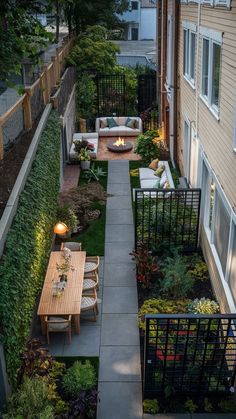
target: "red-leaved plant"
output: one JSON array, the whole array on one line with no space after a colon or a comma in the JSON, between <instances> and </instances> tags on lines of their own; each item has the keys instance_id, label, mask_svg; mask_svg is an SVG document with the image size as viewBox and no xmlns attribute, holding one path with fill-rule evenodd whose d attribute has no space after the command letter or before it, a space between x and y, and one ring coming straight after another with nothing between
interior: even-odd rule
<instances>
[{"instance_id":1,"label":"red-leaved plant","mask_svg":"<svg viewBox=\"0 0 236 419\"><path fill-rule=\"evenodd\" d=\"M150 288L151 284L151 280L152 274L158 271L159 270L159 266L156 261L155 257L153 257L151 253L148 249L145 243L139 243L136 250L133 250L130 254L132 257L133 255L132 260L136 261L137 275L137 281L140 282L143 288L146 289Z\"/></svg>"}]
</instances>

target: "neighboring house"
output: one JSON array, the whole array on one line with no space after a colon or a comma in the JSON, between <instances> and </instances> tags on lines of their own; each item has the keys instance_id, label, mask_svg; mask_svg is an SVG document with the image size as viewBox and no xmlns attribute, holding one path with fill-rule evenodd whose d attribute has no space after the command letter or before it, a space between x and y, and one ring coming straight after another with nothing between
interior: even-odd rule
<instances>
[{"instance_id":1,"label":"neighboring house","mask_svg":"<svg viewBox=\"0 0 236 419\"><path fill-rule=\"evenodd\" d=\"M235 312L236 302L236 112L236 0L206 0L184 1L162 0L157 8L160 19L157 44L162 45L157 56L161 59L160 82L160 92L161 115L166 137L169 143L172 161L177 160L181 172L191 187L200 187L202 191L202 198L200 236L201 245L208 264L214 290L224 312Z\"/></svg>"},{"instance_id":2,"label":"neighboring house","mask_svg":"<svg viewBox=\"0 0 236 419\"><path fill-rule=\"evenodd\" d=\"M124 24L125 28L125 32L124 36L126 40L146 40L150 39L154 40L156 37L156 0L130 0L128 10L121 15L118 15L121 20Z\"/></svg>"}]
</instances>

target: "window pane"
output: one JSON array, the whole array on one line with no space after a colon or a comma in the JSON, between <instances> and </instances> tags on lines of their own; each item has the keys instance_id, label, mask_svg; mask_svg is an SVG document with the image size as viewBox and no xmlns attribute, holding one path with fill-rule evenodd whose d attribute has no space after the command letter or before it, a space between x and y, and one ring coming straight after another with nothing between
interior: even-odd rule
<instances>
[{"instance_id":1,"label":"window pane","mask_svg":"<svg viewBox=\"0 0 236 419\"><path fill-rule=\"evenodd\" d=\"M213 104L218 107L219 105L219 85L220 65L220 60L221 46L217 44L213 43L213 58L212 77L212 104Z\"/></svg>"},{"instance_id":2,"label":"window pane","mask_svg":"<svg viewBox=\"0 0 236 419\"><path fill-rule=\"evenodd\" d=\"M229 284L232 291L233 296L235 301L236 301L236 227L234 227L234 237L232 251L232 256L230 273L229 278Z\"/></svg>"},{"instance_id":3,"label":"window pane","mask_svg":"<svg viewBox=\"0 0 236 419\"><path fill-rule=\"evenodd\" d=\"M226 266L228 249L228 245L230 226L230 218L219 195L216 190L215 213L215 222L213 227L214 229L214 236L213 241L217 251L220 261L224 276L225 274Z\"/></svg>"},{"instance_id":4,"label":"window pane","mask_svg":"<svg viewBox=\"0 0 236 419\"><path fill-rule=\"evenodd\" d=\"M134 10L138 10L138 1L132 1L131 6L133 11Z\"/></svg>"},{"instance_id":5,"label":"window pane","mask_svg":"<svg viewBox=\"0 0 236 419\"><path fill-rule=\"evenodd\" d=\"M202 93L204 96L208 96L208 80L209 62L209 40L203 39L203 54L202 73Z\"/></svg>"},{"instance_id":6,"label":"window pane","mask_svg":"<svg viewBox=\"0 0 236 419\"><path fill-rule=\"evenodd\" d=\"M186 76L189 72L188 66L189 60L189 32L188 30L184 30L184 73Z\"/></svg>"},{"instance_id":7,"label":"window pane","mask_svg":"<svg viewBox=\"0 0 236 419\"><path fill-rule=\"evenodd\" d=\"M212 226L213 207L214 207L214 197L215 185L213 180L211 180L210 193L210 199L209 216L209 226L210 230Z\"/></svg>"},{"instance_id":8,"label":"window pane","mask_svg":"<svg viewBox=\"0 0 236 419\"><path fill-rule=\"evenodd\" d=\"M190 52L190 78L194 80L195 78L195 38L197 36L193 33L191 33L191 37Z\"/></svg>"}]
</instances>

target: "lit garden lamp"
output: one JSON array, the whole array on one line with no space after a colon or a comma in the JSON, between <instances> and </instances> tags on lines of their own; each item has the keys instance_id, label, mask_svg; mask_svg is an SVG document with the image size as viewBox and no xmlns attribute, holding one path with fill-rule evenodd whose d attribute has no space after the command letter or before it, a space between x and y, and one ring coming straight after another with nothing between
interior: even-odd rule
<instances>
[{"instance_id":1,"label":"lit garden lamp","mask_svg":"<svg viewBox=\"0 0 236 419\"><path fill-rule=\"evenodd\" d=\"M57 222L54 227L54 233L58 235L58 236L62 236L66 234L69 230L69 229L65 223L61 222Z\"/></svg>"}]
</instances>

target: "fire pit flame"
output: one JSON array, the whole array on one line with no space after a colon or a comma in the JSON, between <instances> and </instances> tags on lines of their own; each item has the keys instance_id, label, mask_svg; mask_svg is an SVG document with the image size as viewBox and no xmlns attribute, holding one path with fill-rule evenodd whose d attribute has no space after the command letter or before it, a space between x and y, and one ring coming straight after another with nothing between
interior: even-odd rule
<instances>
[{"instance_id":1,"label":"fire pit flame","mask_svg":"<svg viewBox=\"0 0 236 419\"><path fill-rule=\"evenodd\" d=\"M120 147L121 146L125 146L126 144L124 140L125 139L123 139L119 137L118 140L116 140L113 144L113 146Z\"/></svg>"}]
</instances>

